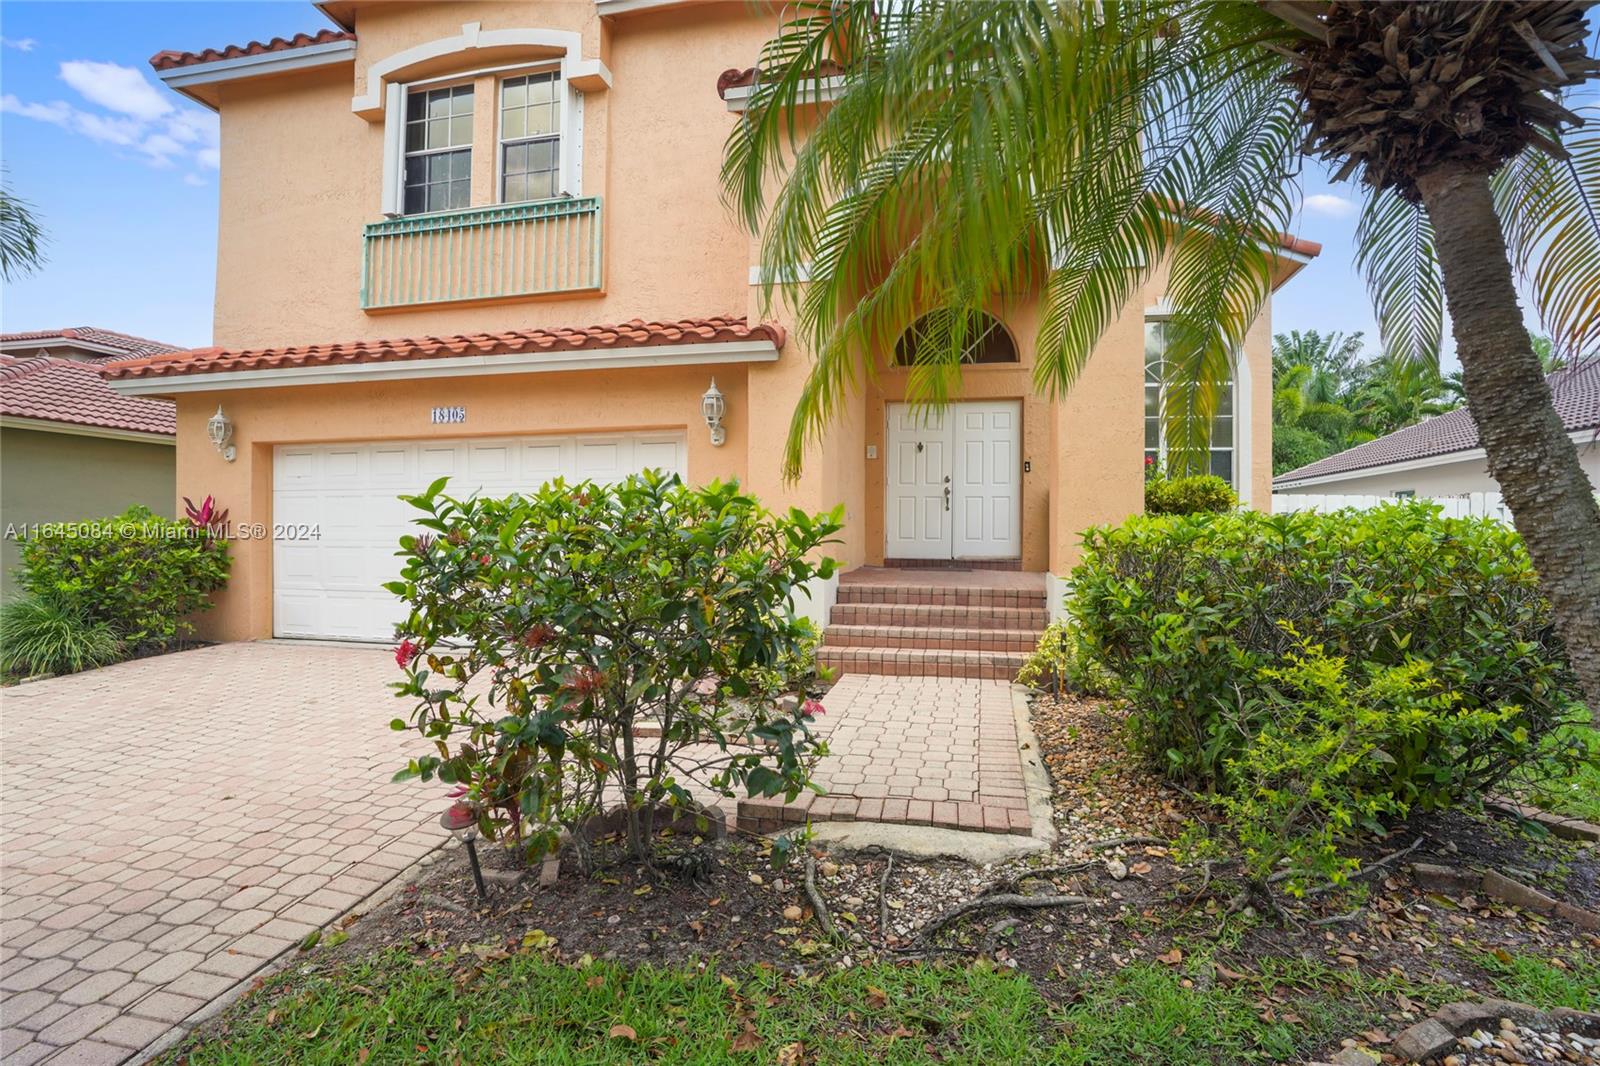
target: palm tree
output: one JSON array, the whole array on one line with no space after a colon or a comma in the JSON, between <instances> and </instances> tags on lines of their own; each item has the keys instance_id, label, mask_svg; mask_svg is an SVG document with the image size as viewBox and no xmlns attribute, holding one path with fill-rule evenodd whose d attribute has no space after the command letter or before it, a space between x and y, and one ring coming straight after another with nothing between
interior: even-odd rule
<instances>
[{"instance_id":1,"label":"palm tree","mask_svg":"<svg viewBox=\"0 0 1600 1066\"><path fill-rule=\"evenodd\" d=\"M1453 406L1444 380L1432 368L1391 357L1376 360L1372 371L1352 398L1356 418L1361 427L1375 436L1381 436L1448 410Z\"/></svg>"},{"instance_id":2,"label":"palm tree","mask_svg":"<svg viewBox=\"0 0 1600 1066\"><path fill-rule=\"evenodd\" d=\"M15 196L8 186L0 185L0 279L11 282L37 271L45 260L44 250L45 238L29 203Z\"/></svg>"},{"instance_id":3,"label":"palm tree","mask_svg":"<svg viewBox=\"0 0 1600 1066\"><path fill-rule=\"evenodd\" d=\"M791 0L762 58L747 110L725 146L725 197L761 242L765 302L779 298L778 278L810 277L782 293L815 360L791 423L785 465L792 476L847 394L904 327L929 307L949 310L921 339L912 396L942 404L959 385L962 328L1000 294L1040 291L1043 317L1036 341L1035 388L1050 396L1069 388L1105 330L1159 267L1166 266L1170 373L1168 441L1186 462L1202 452L1232 354L1268 299L1279 234L1292 222L1303 149L1316 152L1365 189L1357 244L1388 354L1435 364L1447 304L1466 387L1492 471L1521 531L1598 722L1600 718L1600 509L1559 420L1516 302L1519 274L1559 348L1582 351L1600 332L1600 141L1556 95L1600 70L1586 50L1585 4L1572 0L1485 3L1268 0L1253 4L1174 0L916 0Z\"/></svg>"},{"instance_id":4,"label":"palm tree","mask_svg":"<svg viewBox=\"0 0 1600 1066\"><path fill-rule=\"evenodd\" d=\"M1336 331L1325 334L1315 330L1274 334L1273 341L1273 363L1275 380L1283 369L1302 364L1312 370L1312 379L1306 385L1306 392L1318 402L1335 402L1345 379L1361 359L1364 335L1362 331L1346 334Z\"/></svg>"}]
</instances>

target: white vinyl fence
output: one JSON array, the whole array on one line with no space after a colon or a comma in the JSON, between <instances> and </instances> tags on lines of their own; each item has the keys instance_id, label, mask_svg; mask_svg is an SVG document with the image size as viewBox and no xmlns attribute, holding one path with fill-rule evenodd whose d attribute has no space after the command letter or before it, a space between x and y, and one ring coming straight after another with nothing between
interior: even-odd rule
<instances>
[{"instance_id":1,"label":"white vinyl fence","mask_svg":"<svg viewBox=\"0 0 1600 1066\"><path fill-rule=\"evenodd\" d=\"M1330 511L1347 508L1364 510L1375 508L1386 503L1402 502L1395 496L1359 495L1287 494L1272 495L1272 513L1285 513L1308 510ZM1467 494L1427 498L1429 502L1440 506L1445 517L1487 516L1512 525L1511 514L1498 492L1474 492Z\"/></svg>"}]
</instances>

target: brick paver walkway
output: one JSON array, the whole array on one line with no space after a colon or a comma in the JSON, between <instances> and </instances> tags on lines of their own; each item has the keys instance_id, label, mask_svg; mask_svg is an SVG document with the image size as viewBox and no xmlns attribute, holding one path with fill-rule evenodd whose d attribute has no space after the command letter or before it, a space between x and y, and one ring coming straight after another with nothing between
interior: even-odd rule
<instances>
[{"instance_id":1,"label":"brick paver walkway","mask_svg":"<svg viewBox=\"0 0 1600 1066\"><path fill-rule=\"evenodd\" d=\"M387 649L270 642L218 646L7 689L0 704L0 1063L119 1063L254 974L312 930L330 922L442 841L436 820L444 799L422 784L389 782L418 740L386 727L403 709L386 689L396 670ZM988 680L850 675L833 687L818 725L833 749L817 773L828 794L792 805L740 800L736 816L750 829L772 830L800 820L870 820L1024 834L1029 827L1011 685Z\"/></svg>"},{"instance_id":2,"label":"brick paver walkway","mask_svg":"<svg viewBox=\"0 0 1600 1066\"><path fill-rule=\"evenodd\" d=\"M39 1062L114 1063L122 1061L376 889L442 841L436 819L444 799L421 784L389 782L417 738L387 729L388 719L403 711L384 686L396 673L391 653L379 648L253 643L200 649L8 689L0 697L0 787L0 1060L9 1066Z\"/></svg>"},{"instance_id":3,"label":"brick paver walkway","mask_svg":"<svg viewBox=\"0 0 1600 1066\"><path fill-rule=\"evenodd\" d=\"M1024 835L1031 829L1011 684L994 680L847 674L825 697L826 713L818 728L826 735L832 754L819 766L815 780L828 791L824 796L803 795L796 804L757 800L740 800L738 817L746 827L767 831L801 820L875 821Z\"/></svg>"}]
</instances>

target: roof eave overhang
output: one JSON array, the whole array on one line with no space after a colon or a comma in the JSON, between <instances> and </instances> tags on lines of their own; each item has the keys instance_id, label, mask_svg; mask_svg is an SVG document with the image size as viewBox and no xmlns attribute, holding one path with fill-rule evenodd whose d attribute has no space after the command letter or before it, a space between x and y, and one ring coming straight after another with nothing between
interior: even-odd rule
<instances>
[{"instance_id":1,"label":"roof eave overhang","mask_svg":"<svg viewBox=\"0 0 1600 1066\"><path fill-rule=\"evenodd\" d=\"M827 77L806 86L798 96L796 102L801 105L833 102L843 94L846 78L836 75ZM724 91L725 108L730 112L741 113L749 109L751 100L757 88L755 85L731 86Z\"/></svg>"},{"instance_id":2,"label":"roof eave overhang","mask_svg":"<svg viewBox=\"0 0 1600 1066\"><path fill-rule=\"evenodd\" d=\"M1380 463L1345 471L1290 479L1290 475L1281 475L1272 482L1274 491L1312 487L1367 477L1408 472L1461 462L1488 461L1485 449L1478 447L1453 451L1397 462ZM1600 444L1600 426L1569 430L1566 434L1575 445Z\"/></svg>"},{"instance_id":3,"label":"roof eave overhang","mask_svg":"<svg viewBox=\"0 0 1600 1066\"><path fill-rule=\"evenodd\" d=\"M0 415L0 428L47 432L76 436L151 444L174 445L176 441L175 431L171 433L133 430L119 427L104 426L11 415Z\"/></svg>"},{"instance_id":4,"label":"roof eave overhang","mask_svg":"<svg viewBox=\"0 0 1600 1066\"><path fill-rule=\"evenodd\" d=\"M616 369L773 362L779 358L779 347L771 340L644 346L612 350L580 349L555 352L548 351L286 367L238 371L201 372L107 379L107 383L118 393L131 396L169 396L181 393L227 391L240 389L467 376L506 375Z\"/></svg>"},{"instance_id":5,"label":"roof eave overhang","mask_svg":"<svg viewBox=\"0 0 1600 1066\"><path fill-rule=\"evenodd\" d=\"M186 65L157 71L156 75L164 84L214 111L218 106L217 85L225 82L339 65L354 62L357 44L350 40L340 40L297 48Z\"/></svg>"},{"instance_id":6,"label":"roof eave overhang","mask_svg":"<svg viewBox=\"0 0 1600 1066\"><path fill-rule=\"evenodd\" d=\"M128 349L61 335L40 338L0 341L0 352L8 353L17 352L34 352L51 348L65 348L114 356L125 359L134 357L138 354Z\"/></svg>"}]
</instances>

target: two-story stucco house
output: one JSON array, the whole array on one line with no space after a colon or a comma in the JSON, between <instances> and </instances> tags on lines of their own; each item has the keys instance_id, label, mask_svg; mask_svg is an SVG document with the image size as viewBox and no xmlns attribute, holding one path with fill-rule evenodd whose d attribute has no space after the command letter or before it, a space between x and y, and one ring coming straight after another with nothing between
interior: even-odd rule
<instances>
[{"instance_id":1,"label":"two-story stucco house","mask_svg":"<svg viewBox=\"0 0 1600 1066\"><path fill-rule=\"evenodd\" d=\"M956 626L927 639L888 632L909 620L857 611L846 646L908 649L1025 647L1043 611L1045 574L1066 572L1081 529L1141 510L1143 459L1162 448L1158 419L1162 292L1156 283L1124 311L1068 398L1049 402L1029 387L1038 304L1025 292L994 311L996 327L964 373L963 396L941 418L913 419L902 404L907 374L886 351L883 372L858 393L792 484L781 478L783 437L810 359L783 322L758 320L756 244L721 203L718 175L725 140L749 94L747 73L779 17L743 1L535 0L517 3L320 3L337 30L199 52L163 52L151 61L165 84L220 113L222 162L214 347L126 361L111 371L118 390L177 400L179 491L216 497L238 524L233 577L210 620L213 636L389 639L402 608L383 590L409 510L395 498L448 473L456 493L526 490L553 476L608 478L649 465L675 469L692 482L735 477L772 507L846 508L845 540L833 552L852 567L978 565L1036 596L1002 643L963 633L961 618L926 616L928 625ZM1255 505L1270 500L1270 326L1264 314L1239 355L1229 406L1218 421L1212 465ZM1286 236L1279 251L1281 285L1319 249ZM836 590L822 588L808 609L825 620ZM712 382L723 399L720 426L707 425Z\"/></svg>"}]
</instances>

